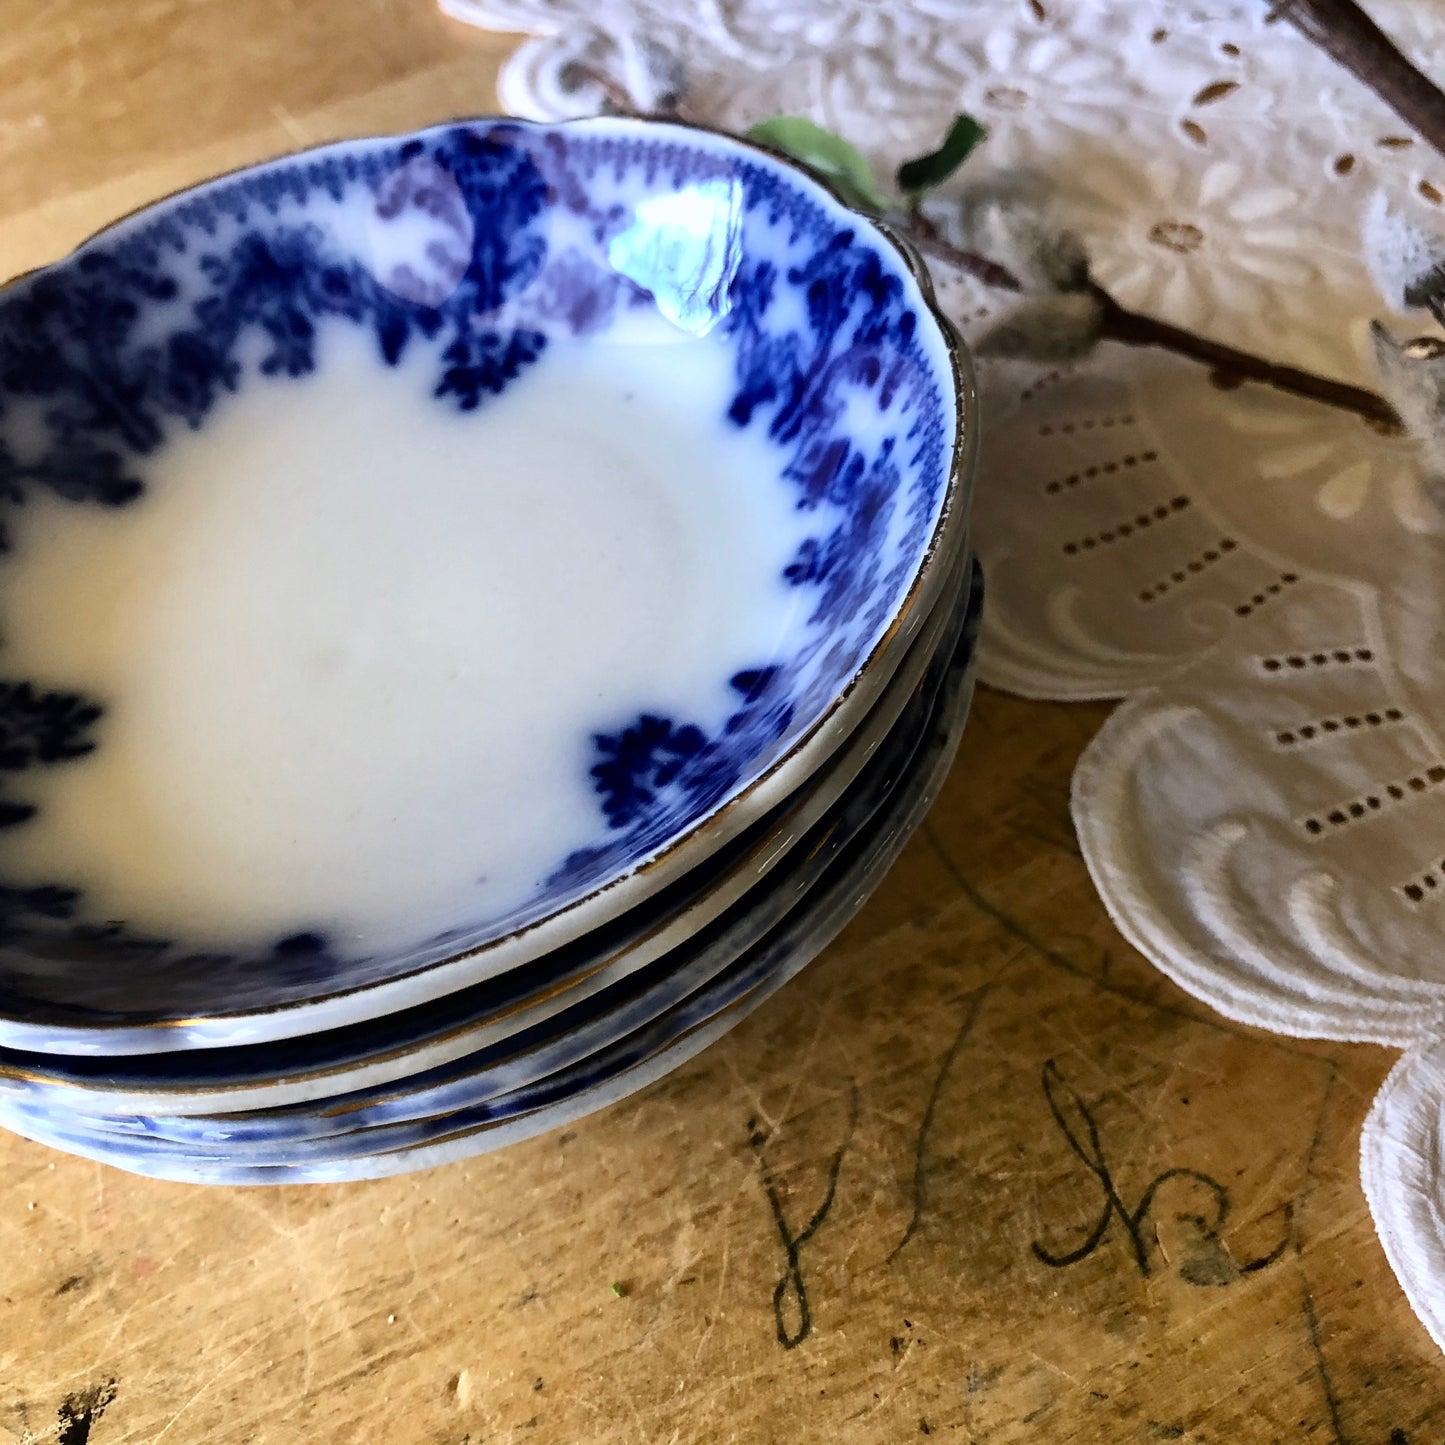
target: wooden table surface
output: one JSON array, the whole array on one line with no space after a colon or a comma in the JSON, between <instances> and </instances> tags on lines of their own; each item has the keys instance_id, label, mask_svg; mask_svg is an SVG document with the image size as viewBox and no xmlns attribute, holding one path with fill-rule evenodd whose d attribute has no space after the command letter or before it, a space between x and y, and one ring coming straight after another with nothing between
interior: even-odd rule
<instances>
[{"instance_id":1,"label":"wooden table surface","mask_svg":"<svg viewBox=\"0 0 1445 1445\"><path fill-rule=\"evenodd\" d=\"M897 1442L931 1434L964 1442L1329 1442L1333 1445L1436 1445L1445 1438L1445 1362L1410 1313L1376 1242L1357 1179L1357 1132L1392 1055L1378 1048L1301 1045L1232 1026L1176 991L1119 939L1095 898L1072 836L1066 800L1071 766L1106 710L1025 703L983 690L947 791L879 893L831 950L741 1028L670 1079L578 1126L493 1156L391 1181L337 1187L207 1190L145 1181L5 1136L0 1142L0 1438L77 1445L368 1441L394 1445L480 1445L484 1442ZM58 256L101 222L180 185L302 144L494 109L496 67L513 42L447 22L422 0L0 0L0 278Z\"/></svg>"}]
</instances>

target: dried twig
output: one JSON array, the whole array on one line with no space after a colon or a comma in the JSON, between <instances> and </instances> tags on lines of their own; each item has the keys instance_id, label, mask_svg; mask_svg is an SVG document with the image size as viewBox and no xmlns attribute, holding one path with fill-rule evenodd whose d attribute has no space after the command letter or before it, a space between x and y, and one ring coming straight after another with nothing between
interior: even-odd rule
<instances>
[{"instance_id":1,"label":"dried twig","mask_svg":"<svg viewBox=\"0 0 1445 1445\"><path fill-rule=\"evenodd\" d=\"M1103 337L1130 345L1160 347L1204 364L1223 382L1253 381L1288 394L1320 402L1357 415L1368 422L1392 432L1402 430L1399 417L1383 396L1367 389L1264 358L1193 333L1165 321L1126 309L1097 287L1095 295L1103 308Z\"/></svg>"},{"instance_id":2,"label":"dried twig","mask_svg":"<svg viewBox=\"0 0 1445 1445\"><path fill-rule=\"evenodd\" d=\"M1357 415L1368 422L1392 433L1403 429L1398 414L1384 397L1370 390L1267 359L1124 307L1093 281L1088 286L1101 311L1100 337L1127 345L1156 347L1204 364L1222 386L1251 381ZM1025 289L1019 277L1003 264L950 242L915 204L902 219L900 228L921 251L969 274L991 288L1019 293ZM662 115L642 113L624 88L608 75L580 62L571 67L574 79L595 85L618 112L645 119L679 119L677 111ZM1310 10L1352 5L1352 0L1296 0Z\"/></svg>"},{"instance_id":3,"label":"dried twig","mask_svg":"<svg viewBox=\"0 0 1445 1445\"><path fill-rule=\"evenodd\" d=\"M1378 96L1439 153L1445 156L1445 93L1410 61L1354 0L1276 0L1270 18L1285 20L1378 95Z\"/></svg>"},{"instance_id":4,"label":"dried twig","mask_svg":"<svg viewBox=\"0 0 1445 1445\"><path fill-rule=\"evenodd\" d=\"M1401 429L1399 417L1383 396L1369 390L1288 365L1275 362L1125 307L1094 282L1090 289L1102 311L1101 337L1127 345L1158 347L1206 365L1220 382L1252 381L1349 412L1392 433ZM955 246L943 239L924 217L914 217L904 229L919 249L998 289L1018 292L1023 289L1019 279L998 262Z\"/></svg>"}]
</instances>

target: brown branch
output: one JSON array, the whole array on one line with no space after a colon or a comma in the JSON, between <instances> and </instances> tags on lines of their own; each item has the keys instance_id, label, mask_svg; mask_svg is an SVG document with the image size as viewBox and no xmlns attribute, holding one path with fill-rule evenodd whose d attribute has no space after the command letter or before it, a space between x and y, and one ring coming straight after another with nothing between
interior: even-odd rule
<instances>
[{"instance_id":1,"label":"brown branch","mask_svg":"<svg viewBox=\"0 0 1445 1445\"><path fill-rule=\"evenodd\" d=\"M1382 396L1369 390L1285 364L1275 362L1124 307L1096 283L1092 290L1102 312L1102 337L1130 346L1154 346L1203 364L1222 382L1252 381L1295 396L1330 405L1392 432L1403 429L1395 411ZM992 287L1013 292L1023 291L1022 283L1009 269L988 258L955 246L943 239L931 224L918 225L919 216L904 229L917 248L948 263Z\"/></svg>"},{"instance_id":2,"label":"brown branch","mask_svg":"<svg viewBox=\"0 0 1445 1445\"><path fill-rule=\"evenodd\" d=\"M1354 0L1277 0L1271 17L1284 19L1373 91L1438 152L1445 156L1445 93L1401 52Z\"/></svg>"},{"instance_id":3,"label":"brown branch","mask_svg":"<svg viewBox=\"0 0 1445 1445\"><path fill-rule=\"evenodd\" d=\"M1445 156L1445 92L1418 69L1354 0L1277 0L1270 18L1285 20L1368 87L1441 154ZM1397 414L1384 397L1370 390L1259 357L1160 320L1128 310L1097 285L1092 288L1103 312L1102 336L1129 345L1158 347L1202 363L1222 382L1248 380L1350 412L1389 431L1404 430ZM953 247L915 209L910 218L909 234L920 249L947 261L993 288L1021 291L1019 278L991 259Z\"/></svg>"},{"instance_id":4,"label":"brown branch","mask_svg":"<svg viewBox=\"0 0 1445 1445\"><path fill-rule=\"evenodd\" d=\"M926 254L934 255L992 288L1017 292L1022 291L1023 287L1019 279L1003 265L988 258L954 246L941 237L934 226L919 212L914 212L904 230L915 246Z\"/></svg>"},{"instance_id":5,"label":"brown branch","mask_svg":"<svg viewBox=\"0 0 1445 1445\"><path fill-rule=\"evenodd\" d=\"M1159 347L1208 366L1217 378L1226 381L1247 380L1358 415L1370 423L1393 432L1402 430L1400 419L1385 398L1373 391L1285 364L1275 362L1201 336L1167 322L1124 308L1098 286L1093 289L1103 311L1103 336L1127 345Z\"/></svg>"},{"instance_id":6,"label":"brown branch","mask_svg":"<svg viewBox=\"0 0 1445 1445\"><path fill-rule=\"evenodd\" d=\"M1208 366L1214 379L1227 385L1246 380L1343 410L1390 431L1403 430L1396 412L1383 397L1366 389L1264 358L1124 307L1098 285L1090 283L1102 311L1102 338L1133 346L1154 346ZM909 211L901 229L919 250L942 260L992 288L1018 293L1025 289L1021 280L1003 264L950 243L916 206ZM619 112L645 119L675 119L679 117L642 115L624 89L604 73L578 62L571 69L573 78L596 85ZM1294 0L1297 5L1310 11L1353 7L1353 0Z\"/></svg>"}]
</instances>

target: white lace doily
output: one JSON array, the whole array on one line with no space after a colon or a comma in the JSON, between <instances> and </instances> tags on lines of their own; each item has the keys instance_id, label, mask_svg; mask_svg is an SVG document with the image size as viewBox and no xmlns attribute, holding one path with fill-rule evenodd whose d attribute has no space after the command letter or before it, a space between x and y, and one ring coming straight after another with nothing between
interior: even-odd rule
<instances>
[{"instance_id":1,"label":"white lace doily","mask_svg":"<svg viewBox=\"0 0 1445 1445\"><path fill-rule=\"evenodd\" d=\"M1086 751L1075 777L1075 816L1090 871L1121 930L1179 984L1235 1019L1294 1034L1406 1046L1364 1130L1364 1186L1389 1257L1421 1319L1445 1348L1445 801L1444 515L1425 498L1409 445L1342 413L1250 386L1221 392L1198 367L1158 353L1109 346L1072 372L994 368L985 376L988 430L975 529L991 587L981 675L999 687L1041 698L1129 698ZM1060 0L441 0L461 20L533 33L503 73L502 99L516 114L553 119L596 112L603 96L577 69L608 74L646 105L656 103L661 54L683 59L692 114L733 129L781 111L807 113L845 135L887 169L931 145L960 109L987 122L991 136L968 173L1023 166L1050 177L1104 284L1123 303L1277 359L1369 385L1363 327L1381 308L1358 255L1359 214L1377 191L1445 231L1445 163L1366 90L1258 2ZM1426 66L1445 56L1445 8L1379 0L1370 12ZM940 293L967 334L994 317L1001 299L941 273Z\"/></svg>"}]
</instances>

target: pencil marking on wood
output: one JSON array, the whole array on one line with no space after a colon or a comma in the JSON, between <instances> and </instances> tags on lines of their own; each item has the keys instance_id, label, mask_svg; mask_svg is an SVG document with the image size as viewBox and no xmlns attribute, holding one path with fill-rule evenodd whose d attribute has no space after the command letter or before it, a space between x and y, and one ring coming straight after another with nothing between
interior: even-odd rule
<instances>
[{"instance_id":1,"label":"pencil marking on wood","mask_svg":"<svg viewBox=\"0 0 1445 1445\"><path fill-rule=\"evenodd\" d=\"M926 1204L927 1171L927 1146L940 1097L953 1065L973 1029L991 985L985 985L974 992L970 998L963 1018L936 1072L915 1140L914 1165L911 1188L912 1209L908 1223L902 1236L884 1262L890 1264L913 1238L920 1225Z\"/></svg>"},{"instance_id":2,"label":"pencil marking on wood","mask_svg":"<svg viewBox=\"0 0 1445 1445\"><path fill-rule=\"evenodd\" d=\"M787 1221L772 1170L763 1151L768 1138L755 1118L748 1121L749 1143L757 1159L763 1186L785 1255L785 1269L774 1288L772 1302L777 1339L786 1351L795 1348L807 1338L812 1329L811 1305L801 1262L801 1251L826 1220L835 1200L842 1164L857 1124L859 1099L856 1083L850 1082L847 1122L844 1137L830 1159L824 1197L803 1228L794 1235ZM789 1323L787 1304L790 1296L794 1305L795 1325Z\"/></svg>"},{"instance_id":3,"label":"pencil marking on wood","mask_svg":"<svg viewBox=\"0 0 1445 1445\"><path fill-rule=\"evenodd\" d=\"M1322 1331L1303 1250L1303 1227L1296 1230L1294 1241L1302 1292L1302 1309L1308 1344L1314 1359L1324 1401L1336 1445L1350 1445L1343 1426L1339 1398L1323 1348ZM1299 1217L1302 1226L1306 1208L1313 1190L1316 1159L1323 1142L1325 1124L1338 1072L1337 1067L1331 1063L1305 1160L1304 1177L1299 1199ZM1397 1445L1392 1436L1390 1445Z\"/></svg>"},{"instance_id":4,"label":"pencil marking on wood","mask_svg":"<svg viewBox=\"0 0 1445 1445\"><path fill-rule=\"evenodd\" d=\"M1222 1232L1232 1207L1228 1190L1213 1177L1192 1168L1175 1167L1164 1170L1147 1185L1136 1206L1131 1210L1120 1195L1107 1160L1097 1122L1084 1100L1051 1058L1042 1069L1042 1086L1052 1117L1073 1154L1097 1180L1102 1193L1100 1213L1078 1246L1056 1253L1035 1239L1030 1246L1035 1257L1050 1268L1063 1268L1086 1259L1103 1243L1115 1218L1125 1231L1136 1267L1144 1277L1152 1274L1151 1237L1145 1228L1163 1185L1176 1180L1197 1183L1213 1197L1213 1214L1182 1213L1177 1218L1192 1225L1197 1235L1197 1249L1178 1268L1179 1277L1199 1287L1227 1285L1243 1275L1259 1271L1279 1261L1292 1241L1292 1205L1284 1205L1285 1231L1279 1243L1265 1255L1241 1265L1234 1262L1222 1240Z\"/></svg>"}]
</instances>

